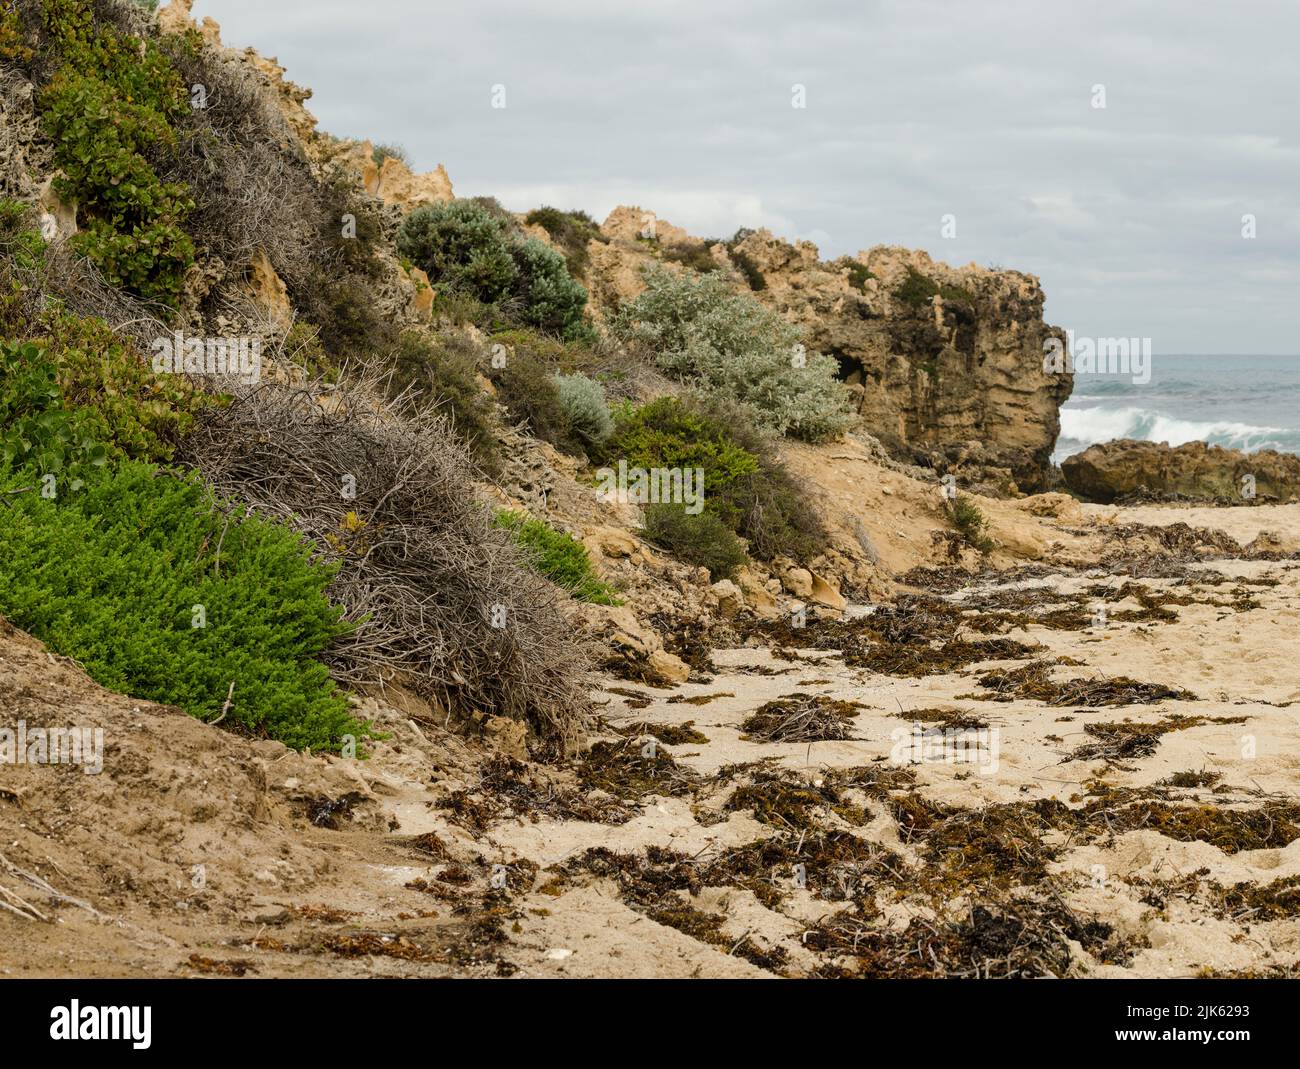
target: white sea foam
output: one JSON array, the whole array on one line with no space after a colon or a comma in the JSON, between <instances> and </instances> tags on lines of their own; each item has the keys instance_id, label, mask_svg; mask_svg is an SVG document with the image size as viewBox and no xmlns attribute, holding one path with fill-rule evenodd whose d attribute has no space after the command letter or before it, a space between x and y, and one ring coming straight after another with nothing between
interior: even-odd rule
<instances>
[{"instance_id":1,"label":"white sea foam","mask_svg":"<svg viewBox=\"0 0 1300 1069\"><path fill-rule=\"evenodd\" d=\"M1179 419L1166 414L1135 407L1114 408L1094 407L1090 408L1066 408L1061 411L1061 432L1057 450L1058 456L1072 455L1096 443L1125 438L1167 443L1174 446L1197 440L1249 452L1267 448L1295 451L1296 431L1232 421L1200 421Z\"/></svg>"}]
</instances>

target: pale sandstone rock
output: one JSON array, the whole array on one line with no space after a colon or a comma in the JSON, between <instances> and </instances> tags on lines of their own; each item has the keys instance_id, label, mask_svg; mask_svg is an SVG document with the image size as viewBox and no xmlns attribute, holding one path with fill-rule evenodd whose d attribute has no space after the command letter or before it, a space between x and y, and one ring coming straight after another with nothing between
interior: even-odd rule
<instances>
[{"instance_id":1,"label":"pale sandstone rock","mask_svg":"<svg viewBox=\"0 0 1300 1069\"><path fill-rule=\"evenodd\" d=\"M732 618L745 608L745 601L742 591L734 582L728 579L724 579L712 584L711 590L717 600L718 611L725 618Z\"/></svg>"},{"instance_id":2,"label":"pale sandstone rock","mask_svg":"<svg viewBox=\"0 0 1300 1069\"><path fill-rule=\"evenodd\" d=\"M812 573L807 569L800 567L792 567L785 572L782 578L782 585L787 592L796 597L805 599L811 596L814 585Z\"/></svg>"},{"instance_id":3,"label":"pale sandstone rock","mask_svg":"<svg viewBox=\"0 0 1300 1069\"><path fill-rule=\"evenodd\" d=\"M246 268L246 287L254 304L272 325L273 329L285 329L293 323L294 311L286 286L263 250L257 249Z\"/></svg>"},{"instance_id":4,"label":"pale sandstone rock","mask_svg":"<svg viewBox=\"0 0 1300 1069\"><path fill-rule=\"evenodd\" d=\"M847 600L829 583L819 575L813 573L809 599L819 605L839 611L843 611L847 606Z\"/></svg>"}]
</instances>

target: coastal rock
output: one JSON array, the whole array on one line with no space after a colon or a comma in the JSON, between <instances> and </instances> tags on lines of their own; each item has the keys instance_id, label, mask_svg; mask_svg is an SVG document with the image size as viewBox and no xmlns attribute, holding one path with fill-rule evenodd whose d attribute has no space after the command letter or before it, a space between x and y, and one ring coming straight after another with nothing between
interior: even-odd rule
<instances>
[{"instance_id":1,"label":"coastal rock","mask_svg":"<svg viewBox=\"0 0 1300 1069\"><path fill-rule=\"evenodd\" d=\"M1062 462L1061 469L1067 487L1089 500L1105 503L1126 499L1194 500L1246 504L1252 501L1288 501L1300 496L1300 456L1268 450L1250 454L1194 441L1174 448L1165 443L1127 439L1094 445Z\"/></svg>"},{"instance_id":2,"label":"coastal rock","mask_svg":"<svg viewBox=\"0 0 1300 1069\"><path fill-rule=\"evenodd\" d=\"M1059 408L1072 391L1072 375L1044 370L1044 340L1065 335L1043 322L1044 293L1036 276L970 264L959 269L933 260L924 252L883 245L837 261L823 261L812 242L787 243L766 230L743 232L730 242L705 243L639 207L617 207L601 226L603 242L592 241L586 281L595 313L605 318L642 291L642 269L653 262L683 272L682 260L718 264L738 291L747 292L804 328L809 348L835 357L866 428L897 458L937 470L1002 495L1048 489L1052 476L1050 456L1059 432Z\"/></svg>"}]
</instances>

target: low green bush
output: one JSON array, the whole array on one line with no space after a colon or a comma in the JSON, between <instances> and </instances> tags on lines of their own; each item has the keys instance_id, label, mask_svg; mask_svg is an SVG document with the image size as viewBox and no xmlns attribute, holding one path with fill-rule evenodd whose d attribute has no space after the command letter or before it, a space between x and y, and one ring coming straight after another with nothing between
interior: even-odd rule
<instances>
[{"instance_id":1,"label":"low green bush","mask_svg":"<svg viewBox=\"0 0 1300 1069\"><path fill-rule=\"evenodd\" d=\"M524 219L527 224L541 226L564 253L570 272L577 277L585 274L590 259L589 244L591 240L606 241L594 219L582 211L563 211L546 205L529 212Z\"/></svg>"},{"instance_id":2,"label":"low green bush","mask_svg":"<svg viewBox=\"0 0 1300 1069\"><path fill-rule=\"evenodd\" d=\"M645 508L641 535L651 542L662 547L684 562L707 568L713 581L730 577L746 560L745 550L735 535L717 515L708 511L693 515L685 512L679 505L654 504Z\"/></svg>"},{"instance_id":3,"label":"low green bush","mask_svg":"<svg viewBox=\"0 0 1300 1069\"><path fill-rule=\"evenodd\" d=\"M400 253L427 272L431 282L469 295L482 304L498 306L507 318L567 339L581 340L591 337L593 329L584 317L587 292L572 276L564 255L535 238L525 238L507 213L479 200L458 200L428 205L413 211L404 221L396 243Z\"/></svg>"},{"instance_id":4,"label":"low green bush","mask_svg":"<svg viewBox=\"0 0 1300 1069\"><path fill-rule=\"evenodd\" d=\"M807 560L826 547L827 535L804 493L781 462L771 438L754 424L752 413L718 398L664 397L639 408L625 408L619 412L615 432L599 453L603 463L612 464L625 459L629 468L703 469L704 475L704 511L716 516L729 530L748 540L750 554L765 561L781 555Z\"/></svg>"},{"instance_id":5,"label":"low green bush","mask_svg":"<svg viewBox=\"0 0 1300 1069\"><path fill-rule=\"evenodd\" d=\"M988 522L982 511L969 497L958 495L951 502L951 521L954 528L969 545L983 553L991 552L994 543L987 534Z\"/></svg>"},{"instance_id":6,"label":"low green bush","mask_svg":"<svg viewBox=\"0 0 1300 1069\"><path fill-rule=\"evenodd\" d=\"M75 494L64 490L51 500L30 489L26 472L0 473L0 612L63 655L74 657L102 686L135 697L178 706L195 717L299 748L338 751L346 734L361 739L369 729L355 719L318 658L348 627L324 595L333 571L312 561L309 547L283 527L219 507L196 477L169 474L130 460L97 475Z\"/></svg>"},{"instance_id":7,"label":"low green bush","mask_svg":"<svg viewBox=\"0 0 1300 1069\"><path fill-rule=\"evenodd\" d=\"M610 587L601 580L595 571L585 548L580 542L541 521L516 512L501 509L496 516L497 525L511 532L520 546L526 551L535 570L578 600L605 605L622 604Z\"/></svg>"}]
</instances>

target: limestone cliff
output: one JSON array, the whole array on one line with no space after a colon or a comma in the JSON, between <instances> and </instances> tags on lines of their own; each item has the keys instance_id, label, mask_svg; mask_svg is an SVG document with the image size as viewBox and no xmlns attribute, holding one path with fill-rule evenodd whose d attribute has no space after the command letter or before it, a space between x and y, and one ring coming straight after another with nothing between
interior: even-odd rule
<instances>
[{"instance_id":1,"label":"limestone cliff","mask_svg":"<svg viewBox=\"0 0 1300 1069\"><path fill-rule=\"evenodd\" d=\"M602 225L603 242L592 242L589 284L596 307L607 314L641 289L640 268L651 262L727 271L737 284L806 329L810 348L836 356L868 429L898 457L1006 490L1043 490L1050 481L1050 454L1059 431L1058 410L1072 389L1072 377L1043 372L1043 340L1058 332L1043 322L1044 293L1036 277L1022 272L986 269L973 264L958 269L932 260L925 252L882 246L833 262L821 260L815 244L785 242L767 231L743 232L730 242L702 241L638 208L620 207Z\"/></svg>"}]
</instances>

